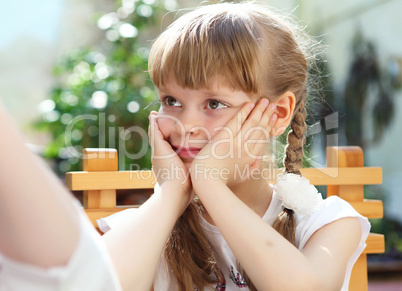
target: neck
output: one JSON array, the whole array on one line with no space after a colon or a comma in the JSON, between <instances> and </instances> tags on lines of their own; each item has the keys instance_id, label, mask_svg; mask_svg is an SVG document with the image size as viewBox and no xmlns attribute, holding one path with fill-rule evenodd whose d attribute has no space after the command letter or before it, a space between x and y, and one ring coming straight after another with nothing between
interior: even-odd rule
<instances>
[{"instance_id":1,"label":"neck","mask_svg":"<svg viewBox=\"0 0 402 291\"><path fill-rule=\"evenodd\" d=\"M272 197L273 192L267 180L262 179L251 179L241 182L236 185L229 187L234 194L244 203L258 215L261 217L265 214L270 204ZM205 208L202 214L204 218L209 224L216 225L212 219Z\"/></svg>"},{"instance_id":2,"label":"neck","mask_svg":"<svg viewBox=\"0 0 402 291\"><path fill-rule=\"evenodd\" d=\"M237 184L233 186L229 187L234 194L244 203L261 217L264 215L271 201L272 195L272 189L266 180L262 179L250 179Z\"/></svg>"}]
</instances>

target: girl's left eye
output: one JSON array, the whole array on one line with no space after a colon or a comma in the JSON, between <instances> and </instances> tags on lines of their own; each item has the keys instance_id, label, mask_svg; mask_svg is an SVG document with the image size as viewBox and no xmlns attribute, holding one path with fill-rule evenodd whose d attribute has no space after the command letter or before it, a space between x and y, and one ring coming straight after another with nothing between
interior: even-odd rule
<instances>
[{"instance_id":1,"label":"girl's left eye","mask_svg":"<svg viewBox=\"0 0 402 291\"><path fill-rule=\"evenodd\" d=\"M217 100L209 100L207 106L208 109L220 109L225 108L228 106L226 105L221 102Z\"/></svg>"}]
</instances>

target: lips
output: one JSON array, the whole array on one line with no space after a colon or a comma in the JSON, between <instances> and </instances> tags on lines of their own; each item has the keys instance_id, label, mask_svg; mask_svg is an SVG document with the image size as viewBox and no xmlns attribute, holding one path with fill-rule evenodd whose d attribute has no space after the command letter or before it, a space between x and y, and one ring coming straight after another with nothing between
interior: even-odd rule
<instances>
[{"instance_id":1,"label":"lips","mask_svg":"<svg viewBox=\"0 0 402 291\"><path fill-rule=\"evenodd\" d=\"M175 151L179 157L184 158L193 158L198 154L201 149L202 148L187 147L173 146L172 144L172 147Z\"/></svg>"}]
</instances>

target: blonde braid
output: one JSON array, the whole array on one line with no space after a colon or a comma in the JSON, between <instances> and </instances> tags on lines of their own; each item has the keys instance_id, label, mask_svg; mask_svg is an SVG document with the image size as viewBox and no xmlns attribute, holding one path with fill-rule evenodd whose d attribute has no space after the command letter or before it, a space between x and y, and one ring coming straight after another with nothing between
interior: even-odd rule
<instances>
[{"instance_id":1,"label":"blonde braid","mask_svg":"<svg viewBox=\"0 0 402 291\"><path fill-rule=\"evenodd\" d=\"M300 95L296 104L295 112L291 124L291 129L287 137L286 155L284 159L284 164L286 172L301 175L300 170L302 167L302 160L304 152L303 147L305 142L305 138L304 134L307 128L305 121L306 115L305 102L307 93L307 89L305 88ZM296 246L295 232L296 224L293 210L285 208L273 223L273 228L283 235L286 239Z\"/></svg>"},{"instance_id":2,"label":"blonde braid","mask_svg":"<svg viewBox=\"0 0 402 291\"><path fill-rule=\"evenodd\" d=\"M295 109L295 113L291 123L291 129L288 134L287 139L287 145L285 149L286 155L284 159L284 165L287 173L292 173L296 174L301 175L300 170L302 167L302 160L304 152L303 148L305 141L305 136L304 136L307 126L305 121L306 115L305 102L307 93L307 89L305 89L300 96Z\"/></svg>"}]
</instances>

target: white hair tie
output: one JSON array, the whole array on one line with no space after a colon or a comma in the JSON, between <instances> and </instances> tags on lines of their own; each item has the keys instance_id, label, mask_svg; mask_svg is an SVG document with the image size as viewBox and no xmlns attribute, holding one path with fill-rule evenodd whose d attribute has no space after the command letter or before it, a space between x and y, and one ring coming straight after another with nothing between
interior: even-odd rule
<instances>
[{"instance_id":1,"label":"white hair tie","mask_svg":"<svg viewBox=\"0 0 402 291\"><path fill-rule=\"evenodd\" d=\"M317 190L310 182L309 180L299 175L290 173L286 173L281 176L277 179L277 183L272 187L276 193L278 198L282 201L282 205L286 208L293 210L296 214L301 215L309 215L313 213L317 210L321 208L323 201L321 194Z\"/></svg>"}]
</instances>

